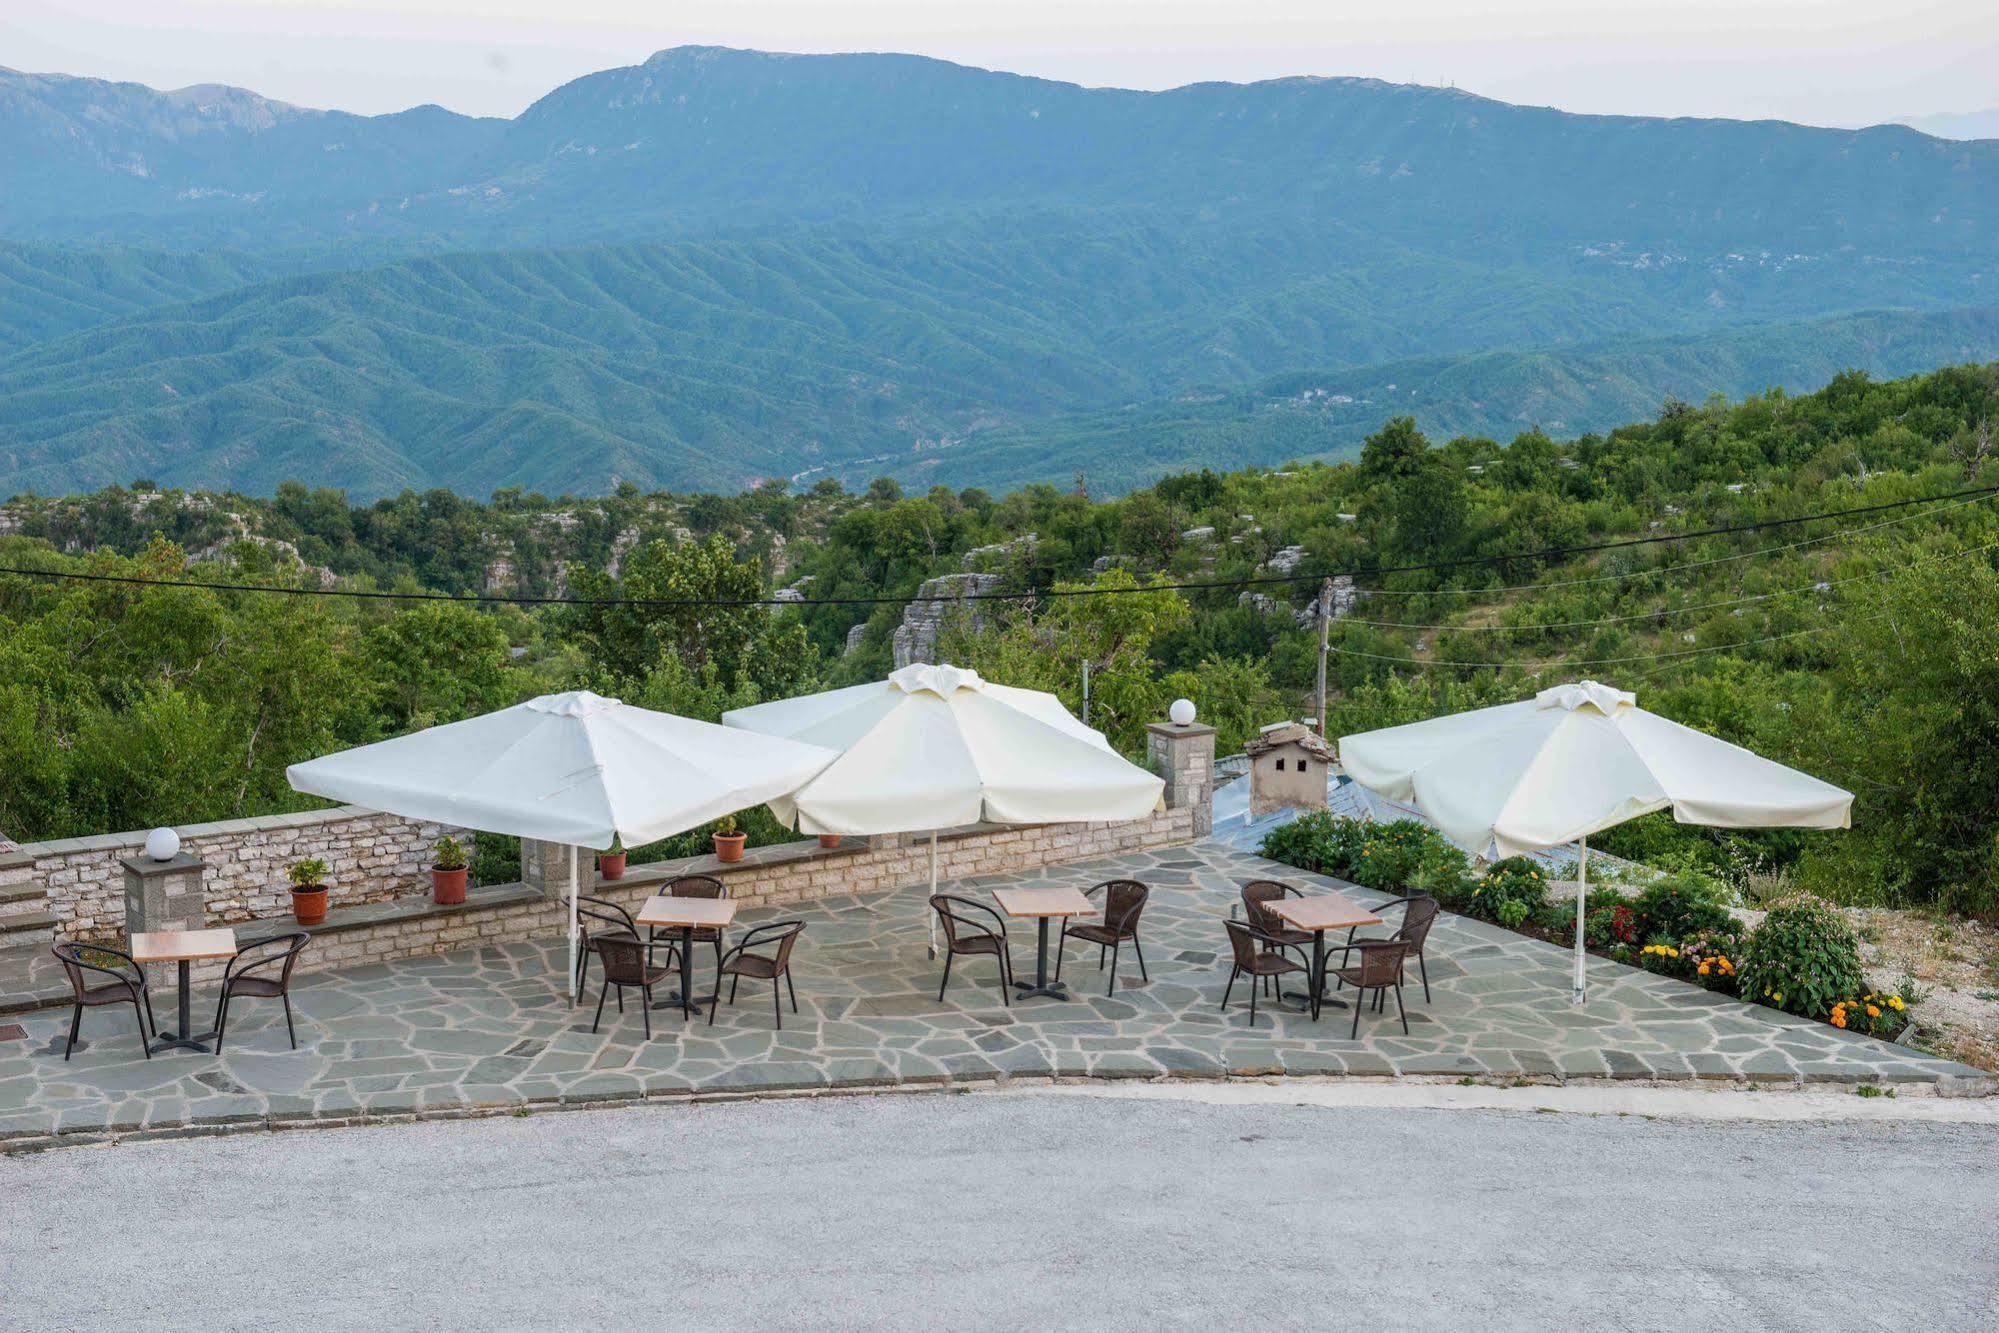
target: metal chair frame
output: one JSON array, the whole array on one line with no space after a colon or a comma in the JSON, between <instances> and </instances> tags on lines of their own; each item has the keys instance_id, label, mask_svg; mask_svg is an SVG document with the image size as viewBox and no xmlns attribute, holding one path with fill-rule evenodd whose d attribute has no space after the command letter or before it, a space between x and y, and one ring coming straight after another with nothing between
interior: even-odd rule
<instances>
[{"instance_id":1,"label":"metal chair frame","mask_svg":"<svg viewBox=\"0 0 1999 1333\"><path fill-rule=\"evenodd\" d=\"M1105 895L1104 915L1101 922L1085 922L1079 925L1066 918L1056 949L1055 979L1059 984L1067 940L1073 935L1088 942L1097 942L1100 948L1099 971L1104 971L1107 954L1110 973L1106 991L1107 996L1114 994L1117 967L1121 945L1127 938L1133 945L1143 980L1150 982L1137 932L1140 915L1149 899L1150 887L1141 881L1118 879L1103 882L1084 891L1085 898L1092 898L1101 892ZM1135 889L1138 893L1113 917L1113 900L1121 889ZM1113 935L1112 942L1091 938L1096 932Z\"/></svg>"},{"instance_id":2,"label":"metal chair frame","mask_svg":"<svg viewBox=\"0 0 1999 1333\"><path fill-rule=\"evenodd\" d=\"M1246 922L1231 919L1224 923L1230 937L1232 968L1220 1007L1223 1012L1227 1010L1236 978L1246 973L1253 977L1250 992L1250 1027L1256 1024L1259 983L1296 971L1310 972L1309 967L1290 958L1285 943ZM1257 965L1261 959L1269 959L1279 965L1265 969ZM1244 960L1246 953L1251 961L1246 965Z\"/></svg>"},{"instance_id":3,"label":"metal chair frame","mask_svg":"<svg viewBox=\"0 0 1999 1333\"><path fill-rule=\"evenodd\" d=\"M1402 990L1405 960L1409 947L1405 939L1361 939L1345 947L1348 953L1357 951L1363 955L1360 968L1341 967L1333 971L1337 990L1342 983L1355 984L1354 1019L1349 1039L1357 1039L1361 1011L1366 1005L1366 991L1375 991L1372 1007L1377 1013L1383 1008L1387 991L1393 988L1404 1035L1409 1031Z\"/></svg>"},{"instance_id":4,"label":"metal chair frame","mask_svg":"<svg viewBox=\"0 0 1999 1333\"><path fill-rule=\"evenodd\" d=\"M226 965L221 984L215 1027L215 1051L219 1054L222 1049L229 1003L236 996L238 984L245 980L254 980L276 986L284 1008L291 1049L297 1049L293 1012L289 1002L289 984L293 968L300 954L312 938L309 932L299 931L255 942L243 948ZM271 966L282 966L276 979L259 973ZM263 952L277 945L285 946L282 953ZM271 998L257 996L252 992L244 992L246 998Z\"/></svg>"},{"instance_id":5,"label":"metal chair frame","mask_svg":"<svg viewBox=\"0 0 1999 1333\"><path fill-rule=\"evenodd\" d=\"M1010 1007L1010 991L1014 980L1005 919L996 909L971 899L949 894L935 894L928 900L943 926L945 938L945 962L938 994L939 1002L944 999L953 959L960 955L993 954L998 962L1000 971L999 985L1004 1005ZM967 911L979 913L992 921L993 928L989 929L980 918L963 915ZM981 946L977 942L989 939L996 942L992 947ZM960 927L967 933L962 941L958 934Z\"/></svg>"},{"instance_id":6,"label":"metal chair frame","mask_svg":"<svg viewBox=\"0 0 1999 1333\"><path fill-rule=\"evenodd\" d=\"M1358 927L1349 929L1346 944L1348 948L1364 942L1384 940L1401 940L1409 946L1408 953L1417 959L1426 1005L1432 1001L1425 957L1428 934L1435 923L1441 908L1436 898L1428 894L1414 894L1389 900L1376 909L1379 914L1400 906L1403 910L1403 920L1388 936L1357 936Z\"/></svg>"},{"instance_id":7,"label":"metal chair frame","mask_svg":"<svg viewBox=\"0 0 1999 1333\"><path fill-rule=\"evenodd\" d=\"M80 944L69 941L58 941L50 950L63 967L73 988L72 1017L63 1059L68 1060L79 1035L83 1009L130 1001L140 1027L142 1049L149 1060L152 1054L148 1028L156 1037L158 1029L151 1010L149 986L143 968L127 953L109 946ZM84 950L118 959L130 972L84 960L81 955ZM107 991L115 982L126 991L124 1000L110 994L96 999L87 998L92 990ZM85 984L84 972L97 973L113 979L94 988Z\"/></svg>"},{"instance_id":8,"label":"metal chair frame","mask_svg":"<svg viewBox=\"0 0 1999 1333\"><path fill-rule=\"evenodd\" d=\"M782 1030L781 994L788 992L795 1015L799 1010L789 965L791 950L807 924L802 920L787 920L759 925L748 931L737 944L726 952L718 963L716 992L710 1001L709 1026L714 1024L721 1000L720 979L723 974L730 974L729 1002L734 1006L740 980L745 973L740 966L745 958L757 959L772 966L773 1008L777 1029ZM772 955L753 953L754 949L776 944L776 953ZM781 992L778 982L781 978L784 984Z\"/></svg>"},{"instance_id":9,"label":"metal chair frame","mask_svg":"<svg viewBox=\"0 0 1999 1333\"><path fill-rule=\"evenodd\" d=\"M651 1040L650 1012L653 1006L652 987L673 973L674 965L658 966L653 963L649 942L639 937L628 938L607 935L599 938L598 947L604 979L601 985L599 1000L590 1030L595 1034L599 1029L606 999L612 986L618 987L619 1013L623 1013L623 992L629 988L639 988L642 994L641 1009L646 1040ZM670 955L678 962L679 950L670 950Z\"/></svg>"}]
</instances>

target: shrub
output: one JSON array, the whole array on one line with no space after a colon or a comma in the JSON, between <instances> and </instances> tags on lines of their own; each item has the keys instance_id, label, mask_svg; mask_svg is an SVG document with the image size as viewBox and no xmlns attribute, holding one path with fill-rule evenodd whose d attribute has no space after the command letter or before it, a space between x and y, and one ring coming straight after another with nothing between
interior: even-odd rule
<instances>
[{"instance_id":1,"label":"shrub","mask_svg":"<svg viewBox=\"0 0 1999 1333\"><path fill-rule=\"evenodd\" d=\"M1337 820L1325 811L1315 811L1303 815L1266 833L1258 850L1264 858L1316 873L1336 873L1327 870L1328 859L1334 855L1336 833L1333 825L1354 821Z\"/></svg>"},{"instance_id":2,"label":"shrub","mask_svg":"<svg viewBox=\"0 0 1999 1333\"><path fill-rule=\"evenodd\" d=\"M1447 904L1462 903L1468 891L1469 863L1465 855L1434 829L1411 820L1380 823L1335 817L1325 812L1312 812L1266 834L1259 852L1268 859L1392 893L1427 892Z\"/></svg>"},{"instance_id":3,"label":"shrub","mask_svg":"<svg viewBox=\"0 0 1999 1333\"><path fill-rule=\"evenodd\" d=\"M1741 993L1748 998L1800 1016L1826 1018L1839 1001L1864 991L1857 939L1840 911L1822 900L1806 896L1773 907L1749 938L1739 968Z\"/></svg>"},{"instance_id":4,"label":"shrub","mask_svg":"<svg viewBox=\"0 0 1999 1333\"><path fill-rule=\"evenodd\" d=\"M1493 863L1482 878L1475 880L1471 887L1468 906L1472 914L1511 928L1517 928L1536 914L1547 902L1546 878L1536 863L1524 857L1509 857Z\"/></svg>"},{"instance_id":5,"label":"shrub","mask_svg":"<svg viewBox=\"0 0 1999 1333\"><path fill-rule=\"evenodd\" d=\"M1701 933L1682 941L1679 946L1680 959L1686 969L1686 977L1707 989L1734 995L1737 989L1740 959L1742 955L1742 934L1732 921L1728 930Z\"/></svg>"},{"instance_id":6,"label":"shrub","mask_svg":"<svg viewBox=\"0 0 1999 1333\"><path fill-rule=\"evenodd\" d=\"M1700 933L1733 930L1735 922L1725 903L1726 888L1719 882L1701 874L1684 872L1660 878L1644 886L1630 904L1638 919L1639 936L1645 940L1677 943Z\"/></svg>"}]
</instances>

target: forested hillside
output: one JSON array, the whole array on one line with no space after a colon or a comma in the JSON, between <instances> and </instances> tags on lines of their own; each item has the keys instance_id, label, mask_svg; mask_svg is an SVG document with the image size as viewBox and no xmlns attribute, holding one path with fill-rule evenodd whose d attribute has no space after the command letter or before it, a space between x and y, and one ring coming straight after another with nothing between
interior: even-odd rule
<instances>
[{"instance_id":1,"label":"forested hillside","mask_svg":"<svg viewBox=\"0 0 1999 1333\"><path fill-rule=\"evenodd\" d=\"M1387 410L1409 410L1434 432L1602 429L1667 397L1815 388L1845 367L1887 376L1999 353L1989 326L1999 262L1999 144L1940 141L1897 126L1846 132L1783 124L1586 116L1371 80L1302 78L1146 92L1079 87L897 55L803 57L686 47L563 85L512 121L469 119L432 106L376 118L293 107L228 87L177 90L0 70L0 470L0 493L86 489L138 479L268 493L283 479L342 486L361 498L441 485L477 495L504 484L602 494L621 484L728 490L778 476L995 486L1087 474L1101 493L1181 468L1342 454ZM1355 401L1359 411L1288 412L1272 377Z\"/></svg>"},{"instance_id":2,"label":"forested hillside","mask_svg":"<svg viewBox=\"0 0 1999 1333\"><path fill-rule=\"evenodd\" d=\"M1075 707L1085 660L1093 673L1092 721L1130 750L1170 698L1186 693L1235 746L1259 724L1308 711L1317 635L1308 610L1322 574L1351 574L1360 594L1331 627L1334 734L1524 695L1553 680L1592 676L1638 691L1644 705L1806 768L1857 792L1854 831L1836 835L1718 835L1648 818L1605 839L1611 850L1802 885L1848 901L1928 902L1999 911L1999 363L1880 382L1847 373L1817 394L1669 406L1654 418L1559 444L1540 432L1428 442L1406 417L1378 421L1355 462L1183 473L1111 501L1047 485L999 496L977 489L766 485L744 496L621 492L577 500L509 490L480 505L439 490L355 506L338 493L288 485L274 499L139 489L8 505L0 514L0 566L140 578L551 597L693 599L704 606L388 602L0 577L0 829L24 838L295 807L281 770L297 758L577 684L691 714L881 673L902 605L924 579L971 570L996 574L995 593L946 625L941 650L998 678L1057 690ZM730 605L783 588L799 605ZM1548 557L1525 553L1609 543L1617 548Z\"/></svg>"}]
</instances>

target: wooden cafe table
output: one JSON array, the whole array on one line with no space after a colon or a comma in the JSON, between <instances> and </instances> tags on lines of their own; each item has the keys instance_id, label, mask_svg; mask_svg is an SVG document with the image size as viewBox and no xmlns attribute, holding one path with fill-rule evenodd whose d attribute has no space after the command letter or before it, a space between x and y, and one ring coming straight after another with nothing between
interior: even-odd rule
<instances>
[{"instance_id":1,"label":"wooden cafe table","mask_svg":"<svg viewBox=\"0 0 1999 1333\"><path fill-rule=\"evenodd\" d=\"M727 898L703 898L662 895L649 898L633 919L641 926L671 928L680 930L681 978L679 998L654 1004L655 1009L677 1007L682 1009L684 1019L714 999L713 995L693 996L690 991L693 936L697 928L714 928L719 932L733 922L738 904Z\"/></svg>"},{"instance_id":2,"label":"wooden cafe table","mask_svg":"<svg viewBox=\"0 0 1999 1333\"><path fill-rule=\"evenodd\" d=\"M1261 905L1294 929L1310 932L1313 936L1313 962L1309 988L1310 1013L1317 1020L1326 1001L1323 993L1326 976L1326 931L1383 924L1379 916L1353 902L1338 892L1331 890L1302 896L1283 896ZM1343 1001L1330 1001L1336 1007L1345 1008Z\"/></svg>"},{"instance_id":3,"label":"wooden cafe table","mask_svg":"<svg viewBox=\"0 0 1999 1333\"><path fill-rule=\"evenodd\" d=\"M1006 915L1017 918L1031 918L1037 920L1038 942L1035 982L1031 985L1018 981L1014 983L1022 998L1045 996L1061 1000L1069 999L1070 995L1063 983L1049 980L1050 920L1091 914L1094 909L1089 899L1074 887L1050 887L1046 888L1000 888L993 891L1000 908Z\"/></svg>"},{"instance_id":4,"label":"wooden cafe table","mask_svg":"<svg viewBox=\"0 0 1999 1333\"><path fill-rule=\"evenodd\" d=\"M210 1049L205 1043L217 1037L214 1030L194 1034L191 1013L191 963L196 960L233 959L239 952L233 928L199 930L136 932L130 936L130 954L137 964L173 963L177 965L177 1031L156 1034L155 1054L175 1047L208 1054Z\"/></svg>"}]
</instances>

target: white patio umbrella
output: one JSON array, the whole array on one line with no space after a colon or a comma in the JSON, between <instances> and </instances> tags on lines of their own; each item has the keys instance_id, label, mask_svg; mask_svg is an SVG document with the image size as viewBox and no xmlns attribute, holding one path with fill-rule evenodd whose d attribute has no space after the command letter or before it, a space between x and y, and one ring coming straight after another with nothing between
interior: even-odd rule
<instances>
[{"instance_id":1,"label":"white patio umbrella","mask_svg":"<svg viewBox=\"0 0 1999 1333\"><path fill-rule=\"evenodd\" d=\"M1023 824L1126 820L1144 817L1160 807L1163 779L1116 754L1102 734L1077 721L1053 694L990 683L970 669L918 663L902 668L882 681L725 712L724 725L838 749L842 754L802 787L769 802L779 820L805 833L855 835L929 831L931 892L937 891L937 830L982 821Z\"/></svg>"},{"instance_id":2,"label":"white patio umbrella","mask_svg":"<svg viewBox=\"0 0 1999 1333\"><path fill-rule=\"evenodd\" d=\"M1584 922L1589 834L1667 807L1681 823L1730 828L1795 827L1848 828L1852 794L1740 747L1641 710L1634 694L1591 681L1544 689L1532 699L1344 737L1339 744L1341 762L1353 780L1394 800L1414 802L1452 842L1478 855L1503 856L1580 842L1573 1001L1584 998Z\"/></svg>"},{"instance_id":3,"label":"white patio umbrella","mask_svg":"<svg viewBox=\"0 0 1999 1333\"><path fill-rule=\"evenodd\" d=\"M413 818L601 850L620 837L629 844L653 841L790 792L836 758L832 750L774 737L750 737L718 725L649 710L581 690L539 697L515 706L289 766L286 776L295 790ZM575 975L577 906L573 875L569 919L570 977Z\"/></svg>"}]
</instances>

